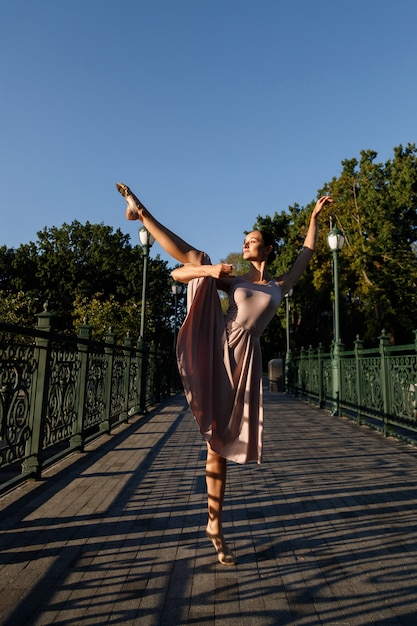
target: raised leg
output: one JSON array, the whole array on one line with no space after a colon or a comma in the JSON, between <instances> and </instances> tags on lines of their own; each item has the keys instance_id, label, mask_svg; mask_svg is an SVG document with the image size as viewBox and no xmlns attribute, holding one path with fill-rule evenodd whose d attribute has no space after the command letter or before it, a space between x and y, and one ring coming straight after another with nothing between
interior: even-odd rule
<instances>
[{"instance_id":1,"label":"raised leg","mask_svg":"<svg viewBox=\"0 0 417 626\"><path fill-rule=\"evenodd\" d=\"M203 252L196 249L155 219L145 206L141 202L131 191L127 186L121 183L117 183L116 186L118 190L125 198L127 202L126 215L128 220L134 220L139 219L167 253L181 263L189 263L195 265L201 265L203 260Z\"/></svg>"}]
</instances>

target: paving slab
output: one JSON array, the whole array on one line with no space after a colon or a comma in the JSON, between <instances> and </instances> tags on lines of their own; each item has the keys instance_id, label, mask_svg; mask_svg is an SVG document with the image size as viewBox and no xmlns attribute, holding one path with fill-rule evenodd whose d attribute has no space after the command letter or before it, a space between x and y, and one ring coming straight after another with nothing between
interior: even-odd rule
<instances>
[{"instance_id":1,"label":"paving slab","mask_svg":"<svg viewBox=\"0 0 417 626\"><path fill-rule=\"evenodd\" d=\"M289 395L265 391L265 451L263 464L229 465L224 515L226 536L239 561L233 569L218 564L210 543L205 539L206 503L204 472L205 446L181 393L172 397L148 416L139 416L110 436L91 443L84 454L75 454L49 469L42 481L26 483L0 498L0 625L5 626L77 625L178 626L189 624L208 626L300 626L327 625L396 626L417 624L417 448L328 413Z\"/></svg>"}]
</instances>

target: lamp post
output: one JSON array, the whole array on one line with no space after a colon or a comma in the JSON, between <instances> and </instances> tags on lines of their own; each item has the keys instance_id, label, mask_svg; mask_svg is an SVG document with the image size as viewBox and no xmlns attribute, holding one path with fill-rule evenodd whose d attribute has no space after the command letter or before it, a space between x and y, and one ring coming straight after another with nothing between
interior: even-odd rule
<instances>
[{"instance_id":1,"label":"lamp post","mask_svg":"<svg viewBox=\"0 0 417 626\"><path fill-rule=\"evenodd\" d=\"M339 303L338 259L339 253L343 246L345 238L343 234L337 227L333 227L327 236L327 241L333 257L333 272L334 294L333 336L332 374L332 388L333 404L332 415L339 414L341 383L340 361L341 345L340 332Z\"/></svg>"},{"instance_id":2,"label":"lamp post","mask_svg":"<svg viewBox=\"0 0 417 626\"><path fill-rule=\"evenodd\" d=\"M141 413L146 413L146 389L147 367L147 351L145 325L146 315L147 284L148 280L148 264L150 248L154 244L155 239L145 227L141 227L138 232L139 239L143 249L143 263L142 294L141 317L139 344L141 347L140 372L138 372L139 386L139 405Z\"/></svg>"},{"instance_id":3,"label":"lamp post","mask_svg":"<svg viewBox=\"0 0 417 626\"><path fill-rule=\"evenodd\" d=\"M139 239L143 249L143 267L142 290L142 303L141 314L140 337L143 341L145 333L146 306L147 288L148 261L150 249L155 241L155 239L144 226L138 230Z\"/></svg>"},{"instance_id":4,"label":"lamp post","mask_svg":"<svg viewBox=\"0 0 417 626\"><path fill-rule=\"evenodd\" d=\"M290 303L289 299L293 294L293 289L290 289L288 293L285 295L286 311L286 346L285 369L285 389L286 393L289 393L290 372L291 360L292 356L291 352L290 339Z\"/></svg>"}]
</instances>

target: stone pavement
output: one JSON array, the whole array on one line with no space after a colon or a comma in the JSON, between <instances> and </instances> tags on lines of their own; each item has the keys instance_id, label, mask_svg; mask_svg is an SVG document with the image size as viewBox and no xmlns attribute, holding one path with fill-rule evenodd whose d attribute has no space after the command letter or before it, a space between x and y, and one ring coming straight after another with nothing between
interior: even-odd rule
<instances>
[{"instance_id":1,"label":"stone pavement","mask_svg":"<svg viewBox=\"0 0 417 626\"><path fill-rule=\"evenodd\" d=\"M243 466L230 464L225 509L225 532L240 564L229 569L217 563L213 549L205 537L206 509L204 470L205 448L181 394L171 398L148 417L139 417L113 434L93 443L85 454L74 455L49 470L42 482L30 482L0 498L0 623L5 626L98 625L178 626L187 624L224 626L305 625L417 625L417 449L354 423L280 393L265 393L266 440L264 464Z\"/></svg>"}]
</instances>

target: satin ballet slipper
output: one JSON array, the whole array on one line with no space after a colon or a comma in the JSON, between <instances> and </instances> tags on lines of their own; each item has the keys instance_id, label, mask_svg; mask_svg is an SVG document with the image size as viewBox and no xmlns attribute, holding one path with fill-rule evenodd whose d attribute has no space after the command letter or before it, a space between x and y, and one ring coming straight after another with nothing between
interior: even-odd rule
<instances>
[{"instance_id":1,"label":"satin ballet slipper","mask_svg":"<svg viewBox=\"0 0 417 626\"><path fill-rule=\"evenodd\" d=\"M123 195L126 200L127 204L126 211L126 218L129 220L136 220L141 219L141 215L145 209L144 205L140 201L130 189L127 185L120 183L116 183L116 187L119 192Z\"/></svg>"},{"instance_id":2,"label":"satin ballet slipper","mask_svg":"<svg viewBox=\"0 0 417 626\"><path fill-rule=\"evenodd\" d=\"M222 545L224 545L223 538L221 535L214 535L206 531L206 535L213 545L216 551L218 560L220 564L227 566L232 566L237 565L237 560L235 556L229 551L225 552L221 550Z\"/></svg>"}]
</instances>

